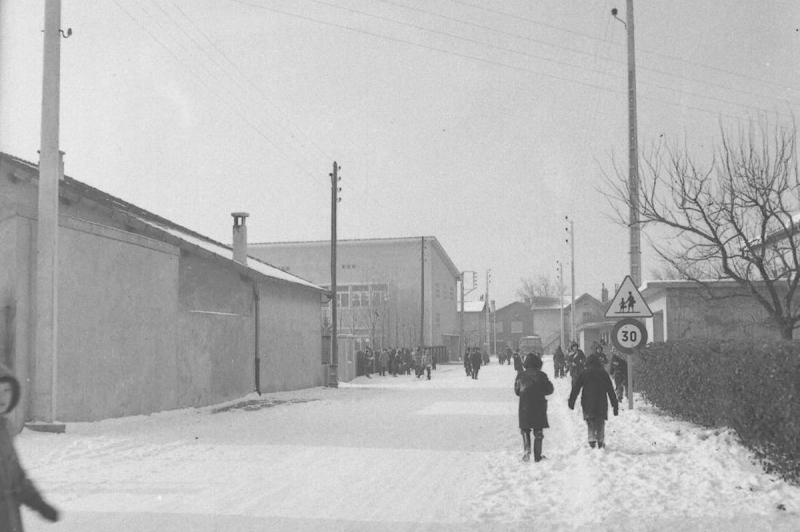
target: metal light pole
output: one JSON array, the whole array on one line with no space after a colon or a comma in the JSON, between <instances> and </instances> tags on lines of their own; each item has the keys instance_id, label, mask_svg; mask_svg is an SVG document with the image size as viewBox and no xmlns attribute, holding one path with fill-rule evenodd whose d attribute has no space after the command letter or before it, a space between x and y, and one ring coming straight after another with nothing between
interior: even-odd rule
<instances>
[{"instance_id":1,"label":"metal light pole","mask_svg":"<svg viewBox=\"0 0 800 532\"><path fill-rule=\"evenodd\" d=\"M564 324L563 313L564 310L563 305L563 265L561 261L557 261L559 272L559 295L560 317L560 329L559 346L561 346L563 351Z\"/></svg>"},{"instance_id":2,"label":"metal light pole","mask_svg":"<svg viewBox=\"0 0 800 532\"><path fill-rule=\"evenodd\" d=\"M338 171L340 168L334 160L333 165L333 172L329 174L331 178L331 288L332 293L331 308L332 309L331 316L332 328L331 343L331 360L328 386L333 387L338 387L338 343L337 294L337 206L340 200L339 195L341 189L338 185L339 180Z\"/></svg>"}]
</instances>

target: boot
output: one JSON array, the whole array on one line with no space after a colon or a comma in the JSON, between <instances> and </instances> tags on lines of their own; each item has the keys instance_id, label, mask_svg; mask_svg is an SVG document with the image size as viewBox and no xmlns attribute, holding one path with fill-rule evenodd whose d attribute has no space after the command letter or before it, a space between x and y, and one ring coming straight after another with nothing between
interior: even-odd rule
<instances>
[{"instance_id":1,"label":"boot","mask_svg":"<svg viewBox=\"0 0 800 532\"><path fill-rule=\"evenodd\" d=\"M523 461L527 462L530 460L531 448L531 441L530 432L523 431L522 436L523 436L524 450Z\"/></svg>"},{"instance_id":2,"label":"boot","mask_svg":"<svg viewBox=\"0 0 800 532\"><path fill-rule=\"evenodd\" d=\"M591 441L590 440L589 445L591 448L595 448L596 447L596 443L595 441Z\"/></svg>"},{"instance_id":3,"label":"boot","mask_svg":"<svg viewBox=\"0 0 800 532\"><path fill-rule=\"evenodd\" d=\"M598 449L601 449L605 447L605 446L604 442L602 442L598 441L597 444Z\"/></svg>"},{"instance_id":4,"label":"boot","mask_svg":"<svg viewBox=\"0 0 800 532\"><path fill-rule=\"evenodd\" d=\"M543 443L541 438L534 438L534 461L539 462L545 458L542 454L542 443Z\"/></svg>"}]
</instances>

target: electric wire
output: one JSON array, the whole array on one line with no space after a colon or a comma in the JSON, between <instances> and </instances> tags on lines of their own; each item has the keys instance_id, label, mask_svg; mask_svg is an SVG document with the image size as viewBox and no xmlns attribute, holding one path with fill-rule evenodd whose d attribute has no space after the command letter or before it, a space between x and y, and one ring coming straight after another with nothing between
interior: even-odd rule
<instances>
[{"instance_id":1,"label":"electric wire","mask_svg":"<svg viewBox=\"0 0 800 532\"><path fill-rule=\"evenodd\" d=\"M403 44L434 51L460 58L536 75L618 94L626 95L627 91L595 85L582 81L552 74L533 69L515 66L498 61L478 57L471 55L377 33L349 26L315 18L243 0L225 0L227 1L296 18L369 36L375 37L392 42ZM746 116L736 115L706 108L669 101L645 95L638 95L639 98L683 109L693 110L717 116L722 116L747 123L751 119Z\"/></svg>"},{"instance_id":2,"label":"electric wire","mask_svg":"<svg viewBox=\"0 0 800 532\"><path fill-rule=\"evenodd\" d=\"M243 113L225 98L200 75L194 70L182 59L161 39L154 33L140 20L124 7L120 3L118 0L112 0L118 7L123 12L141 28L179 64L193 77L199 81L206 89L217 98L217 100L224 104L255 131L259 135L272 145L284 158L288 162L294 165L305 176L313 180L316 179L314 175L309 169L304 167L288 154L277 144L273 138L268 135L257 125L250 120L247 115ZM150 14L140 6L138 6L143 12L152 18Z\"/></svg>"}]
</instances>

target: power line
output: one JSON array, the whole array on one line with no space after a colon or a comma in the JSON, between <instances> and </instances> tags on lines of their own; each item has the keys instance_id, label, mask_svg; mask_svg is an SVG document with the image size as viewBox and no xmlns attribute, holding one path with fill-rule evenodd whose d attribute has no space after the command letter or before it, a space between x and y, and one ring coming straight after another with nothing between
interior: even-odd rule
<instances>
[{"instance_id":1,"label":"power line","mask_svg":"<svg viewBox=\"0 0 800 532\"><path fill-rule=\"evenodd\" d=\"M596 52L590 52L576 48L557 44L541 39L534 38L516 33L503 30L465 20L443 15L427 10L409 6L388 0L372 0L374 1L408 10L430 15L438 18L493 32L498 34L525 40L530 42L564 50L576 54L590 56L597 62L598 56ZM759 98L785 103L786 100L719 83L694 78L650 67L640 66L637 70L652 72L682 80L740 93ZM626 61L609 57L607 53L598 57L602 60L623 65L627 65ZM606 35L602 38L591 37L595 40L608 44L617 44L610 42ZM605 19L610 21L610 16Z\"/></svg>"},{"instance_id":2,"label":"power line","mask_svg":"<svg viewBox=\"0 0 800 532\"><path fill-rule=\"evenodd\" d=\"M277 9L260 4L256 4L243 0L227 0L227 1L296 18L361 34L379 38L392 42L404 44L424 49L435 51L449 55L522 72L534 74L557 80L619 94L626 94L626 91L596 85L586 82L559 76L527 68L513 66L509 64L419 43L355 28L349 26ZM725 116L736 120L747 121L748 118L705 108L667 101L649 96L639 95L639 99L644 99L683 109L689 109L720 116Z\"/></svg>"},{"instance_id":3,"label":"power line","mask_svg":"<svg viewBox=\"0 0 800 532\"><path fill-rule=\"evenodd\" d=\"M119 8L124 13L140 27L158 44L179 64L185 68L187 72L195 78L221 102L228 107L257 133L271 144L290 162L296 166L303 173L309 177L314 178L313 174L298 164L295 160L290 157L269 137L256 125L251 122L246 115L243 114L226 100L199 75L181 59L160 39L143 23L129 11L122 6L118 0L112 0ZM147 15L152 17L147 11L143 10Z\"/></svg>"},{"instance_id":4,"label":"power line","mask_svg":"<svg viewBox=\"0 0 800 532\"><path fill-rule=\"evenodd\" d=\"M696 66L713 70L730 75L773 86L786 90L794 90L793 88L744 74L734 72L714 66L692 61L662 53L642 48L637 46L637 52L642 52ZM564 32L584 37L593 40L598 40L595 36L562 27L549 24L533 19L477 5L459 0L448 0L448 1L492 13L523 21Z\"/></svg>"}]
</instances>

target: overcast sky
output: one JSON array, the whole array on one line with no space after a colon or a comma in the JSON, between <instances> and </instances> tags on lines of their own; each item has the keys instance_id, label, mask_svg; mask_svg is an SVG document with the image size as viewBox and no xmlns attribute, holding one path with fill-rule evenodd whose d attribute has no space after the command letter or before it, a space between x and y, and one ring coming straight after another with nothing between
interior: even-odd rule
<instances>
[{"instance_id":1,"label":"overcast sky","mask_svg":"<svg viewBox=\"0 0 800 532\"><path fill-rule=\"evenodd\" d=\"M626 28L609 14L615 6L625 18L625 0L326 0L63 0L62 25L74 34L62 42L61 145L68 175L222 242L231 243L231 211L248 211L249 241L327 240L330 236L330 173L334 159L342 166L339 239L435 235L460 270L478 270L482 293L486 269L492 269L491 297L501 306L513 301L522 277L556 276L557 259L569 263L565 216L575 221L576 293L600 294L601 282L612 288L628 273L628 231L611 220L612 212L601 193L604 173L627 167ZM640 145L645 149L662 138L683 143L699 156L706 156L718 137L719 124L736 127L763 112L784 121L800 110L800 4L795 0L706 0L640 1L635 4ZM40 125L43 2L0 0L0 150L37 163ZM657 266L654 254L644 247L643 278Z\"/></svg>"}]
</instances>

